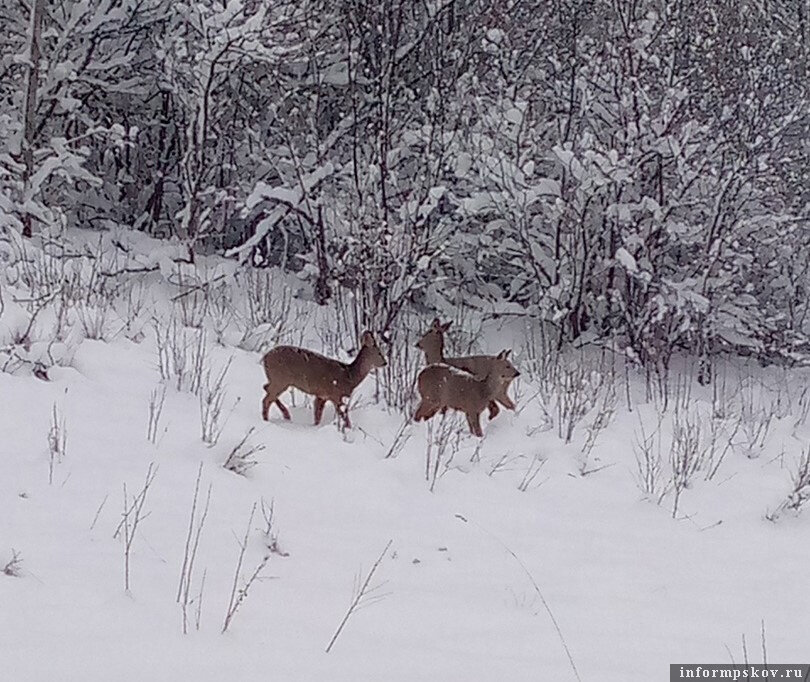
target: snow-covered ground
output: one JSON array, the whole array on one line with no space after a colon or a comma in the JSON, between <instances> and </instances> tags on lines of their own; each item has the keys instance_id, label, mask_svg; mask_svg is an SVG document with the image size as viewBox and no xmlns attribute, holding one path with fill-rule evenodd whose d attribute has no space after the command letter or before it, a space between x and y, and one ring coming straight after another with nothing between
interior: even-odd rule
<instances>
[{"instance_id":1,"label":"snow-covered ground","mask_svg":"<svg viewBox=\"0 0 810 682\"><path fill-rule=\"evenodd\" d=\"M810 517L783 512L776 521L766 519L793 489L792 477L810 440L805 373L727 363L725 395L712 406L712 388L693 385L684 413L694 414L706 444L713 410L719 407L717 457L733 431L735 409L746 418L710 481L705 463L690 479L673 518L673 491L657 502L639 488L639 441L656 430L659 411L646 399L642 376L630 376L631 412L620 379L614 417L597 436L583 476L582 447L598 408L589 409L567 445L557 435L559 399L530 368L520 328L488 328L477 345L493 353L514 339L519 413L505 412L484 426L486 439L450 437L435 481L426 481L426 440L440 438L439 421L408 427L409 438L390 455L404 416L373 401L374 379L362 383L350 433L339 433L329 406L322 426L313 427L310 399L297 394L289 423L273 408L268 424L260 419L263 376L259 355L206 335L207 363L216 371L232 360L224 381L226 425L215 446L202 443L199 397L169 384L155 440L147 439L150 396L162 384L152 315L171 310L152 282L139 333L117 329L108 340L71 340L75 351L43 381L26 372L0 373L0 566L17 575L0 575L0 664L3 679L20 682L130 680L461 681L577 679L622 681L667 679L669 663L743 661L761 661L763 628L769 662L802 662L810 651L810 605L805 578L810 559ZM211 496L191 577L187 635L177 600L196 479L202 464L197 520L210 484ZM130 552L130 592L125 592L124 540L114 537L127 498L139 495L151 463L156 474L147 492ZM242 539L256 503L237 589L269 558L223 634ZM223 468L227 456L252 427L247 445L265 445L244 477ZM325 651L355 592L389 542L360 608L350 616L329 654ZM8 344L25 306L11 301L22 289L5 286L0 347ZM662 487L671 477L672 404L660 427ZM766 412L772 416L758 448L750 422ZM261 502L273 507L272 538L266 537ZM316 334L307 335L304 345L325 351Z\"/></svg>"}]
</instances>

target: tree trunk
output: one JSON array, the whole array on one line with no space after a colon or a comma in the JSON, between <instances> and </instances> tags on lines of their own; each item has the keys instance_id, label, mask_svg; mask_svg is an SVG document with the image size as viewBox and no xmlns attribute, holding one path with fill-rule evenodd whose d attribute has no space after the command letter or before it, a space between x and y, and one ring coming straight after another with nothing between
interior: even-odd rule
<instances>
[{"instance_id":1,"label":"tree trunk","mask_svg":"<svg viewBox=\"0 0 810 682\"><path fill-rule=\"evenodd\" d=\"M39 75L40 51L40 38L44 0L33 0L29 33L29 54L23 115L24 121L24 131L22 143L22 152L24 164L23 177L23 201L27 200L34 163L33 152L35 129L35 120ZM32 217L29 211L23 206L23 236L32 237Z\"/></svg>"},{"instance_id":2,"label":"tree trunk","mask_svg":"<svg viewBox=\"0 0 810 682\"><path fill-rule=\"evenodd\" d=\"M315 286L315 300L318 305L324 305L331 298L332 294L331 288L329 285L329 268L327 259L325 229L321 208L319 206L318 211L318 217L316 243L316 253L318 269L318 273Z\"/></svg>"}]
</instances>

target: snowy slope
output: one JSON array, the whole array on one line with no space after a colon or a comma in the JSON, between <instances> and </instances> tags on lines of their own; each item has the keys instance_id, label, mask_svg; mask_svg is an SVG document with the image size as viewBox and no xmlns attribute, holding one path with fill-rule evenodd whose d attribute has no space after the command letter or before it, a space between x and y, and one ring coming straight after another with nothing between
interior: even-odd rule
<instances>
[{"instance_id":1,"label":"snowy slope","mask_svg":"<svg viewBox=\"0 0 810 682\"><path fill-rule=\"evenodd\" d=\"M228 421L216 446L201 443L198 398L169 387L156 445L147 440L149 394L160 384L155 336L147 324L141 339L82 340L68 366L50 368L48 383L27 374L0 374L0 568L19 552L18 576L0 574L0 657L4 679L20 681L196 680L406 681L439 679L457 681L576 679L563 639L581 680L665 680L670 662L743 660L743 636L751 659L760 660L763 622L769 662L800 662L810 650L810 612L804 576L810 559L810 518L785 513L776 523L764 519L791 490L791 473L808 441L808 427L791 411L774 418L762 453L750 458L735 446L710 482L700 474L683 494L674 520L671 494L658 504L643 497L636 482L638 424L654 425L657 411L645 402L640 379L633 379L634 411L621 405L590 456L595 473L579 474L584 421L568 446L543 424L535 377L520 377L520 413L505 413L486 425L483 444L465 434L432 491L425 477L426 424L416 425L397 456L386 458L403 417L372 402L373 380L364 382L351 433L340 434L327 407L324 425L311 426L311 402L297 394L290 424L273 408L269 424L260 421L261 354L209 342L212 367L232 360L226 379ZM211 500L191 581L195 595L205 574L199 627L184 635L177 596L196 475L202 463L201 499L210 483ZM241 540L254 503L273 503L277 551L269 552L260 511L253 518L239 585L269 553L265 568L222 635ZM124 542L112 537L122 517L124 483L130 496L141 490L150 462L158 467L131 550L130 593L124 591ZM375 600L351 616L330 653L324 651L349 606L358 576L363 579L390 539L392 543L371 580ZM247 476L238 476L221 465L252 426L249 443L266 445ZM54 407L66 433L65 452L49 483L49 442ZM759 392L787 380L801 387L807 376L759 372ZM693 405L709 407L710 392L694 390ZM540 467L535 479L521 487L532 467ZM503 345L501 337L490 337L492 349Z\"/></svg>"}]
</instances>

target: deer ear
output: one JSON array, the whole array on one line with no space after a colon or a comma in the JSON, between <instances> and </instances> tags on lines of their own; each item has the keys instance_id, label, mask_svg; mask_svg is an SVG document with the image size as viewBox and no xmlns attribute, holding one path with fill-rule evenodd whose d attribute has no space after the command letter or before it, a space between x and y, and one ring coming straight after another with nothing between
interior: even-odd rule
<instances>
[{"instance_id":1,"label":"deer ear","mask_svg":"<svg viewBox=\"0 0 810 682\"><path fill-rule=\"evenodd\" d=\"M448 322L443 325L441 325L441 330L446 333L451 326L452 324L452 322Z\"/></svg>"},{"instance_id":2,"label":"deer ear","mask_svg":"<svg viewBox=\"0 0 810 682\"><path fill-rule=\"evenodd\" d=\"M432 322L432 328L436 329L440 329L443 327L442 326L438 317L435 317Z\"/></svg>"},{"instance_id":3,"label":"deer ear","mask_svg":"<svg viewBox=\"0 0 810 682\"><path fill-rule=\"evenodd\" d=\"M506 360L511 352L511 349L504 349L498 354L497 358L502 360Z\"/></svg>"},{"instance_id":4,"label":"deer ear","mask_svg":"<svg viewBox=\"0 0 810 682\"><path fill-rule=\"evenodd\" d=\"M371 346L375 344L374 338L370 331L365 330L361 335L360 339L362 346Z\"/></svg>"}]
</instances>

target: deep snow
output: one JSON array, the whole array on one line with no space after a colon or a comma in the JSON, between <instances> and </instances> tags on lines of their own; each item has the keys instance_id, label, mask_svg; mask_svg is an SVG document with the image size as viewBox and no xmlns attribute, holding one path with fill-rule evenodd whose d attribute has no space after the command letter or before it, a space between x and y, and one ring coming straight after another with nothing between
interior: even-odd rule
<instances>
[{"instance_id":1,"label":"deep snow","mask_svg":"<svg viewBox=\"0 0 810 682\"><path fill-rule=\"evenodd\" d=\"M146 440L148 398L160 380L154 336L147 325L143 339L83 340L68 367L51 368L49 383L27 375L0 374L0 567L19 551L21 576L0 576L0 658L4 679L18 681L203 680L460 681L575 679L572 668L551 619L533 585L533 578L555 617L582 680L664 680L671 662L742 662L744 636L750 660L761 661L763 622L768 662L806 662L810 648L810 614L805 576L810 562L809 517L785 515L774 523L764 518L790 491L790 474L810 439L810 429L789 415L774 420L764 451L751 459L735 447L711 482L700 475L682 497L678 518L673 520L671 495L659 505L643 498L637 486L634 447L639 421L655 424L655 408L644 403L640 378L633 377L634 412L621 405L591 455L600 470L583 477L578 470L583 427L566 446L552 430L535 429L542 422L531 377L520 377L519 415L504 410L492 423L483 419L486 438L472 463L477 440L465 434L450 466L431 491L424 472L427 425L415 425L399 456L385 459L403 416L372 402L373 378L365 380L351 433L340 434L328 406L321 427L311 426L311 402L299 394L286 424L274 407L269 424L260 420L262 373L259 354L211 344L214 367L234 358L227 376L226 412L237 402L217 446L201 443L198 399L169 388L157 446ZM253 503L273 500L280 553L272 553L261 579L254 584L227 633L221 633L239 547ZM183 636L176 596L196 474L203 463L202 488L212 485L211 503L196 564L195 589L206 570L200 629ZM122 515L122 484L137 493L151 461L159 467L132 550L131 594L124 594L123 546L112 535ZM323 652L349 604L358 574L362 578L390 539L393 543L371 582L383 598L352 615L330 654ZM246 478L221 468L226 455L251 427L257 427L249 442L266 444ZM66 422L66 454L49 485L48 437L54 402ZM764 398L779 381L807 385L800 371L754 370L729 362L730 373L754 377ZM267 551L257 513L242 573L246 578ZM517 489L535 455L545 462L527 491ZM505 333L492 328L480 350L499 351ZM691 403L697 408L709 406L709 390L695 388ZM509 464L488 475L505 454Z\"/></svg>"}]
</instances>

